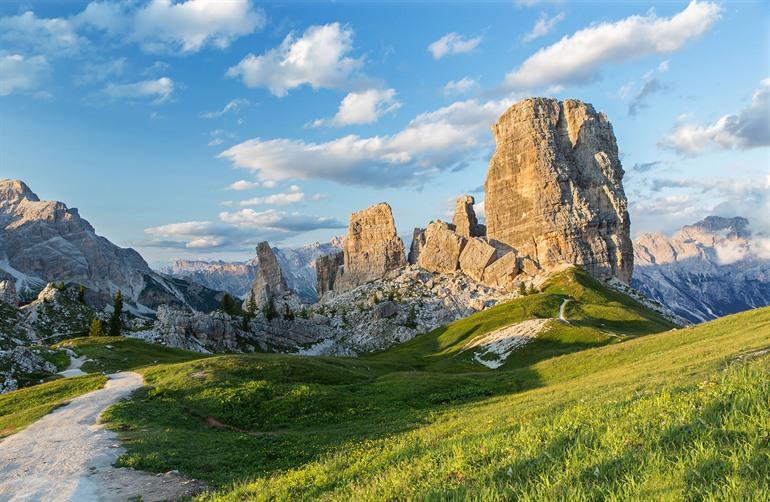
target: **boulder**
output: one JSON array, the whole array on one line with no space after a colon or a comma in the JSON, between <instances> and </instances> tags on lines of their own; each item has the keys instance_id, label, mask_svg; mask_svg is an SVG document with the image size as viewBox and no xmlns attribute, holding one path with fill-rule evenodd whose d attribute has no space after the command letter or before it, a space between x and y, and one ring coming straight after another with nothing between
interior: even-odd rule
<instances>
[{"instance_id":1,"label":"boulder","mask_svg":"<svg viewBox=\"0 0 770 502\"><path fill-rule=\"evenodd\" d=\"M498 259L485 268L483 273L482 282L489 286L510 291L514 290L514 280L520 271L517 256L514 252L509 252Z\"/></svg>"},{"instance_id":2,"label":"boulder","mask_svg":"<svg viewBox=\"0 0 770 502\"><path fill-rule=\"evenodd\" d=\"M470 238L463 249L459 259L460 269L467 275L477 281L482 280L484 270L497 259L497 252L495 248L479 238Z\"/></svg>"},{"instance_id":3,"label":"boulder","mask_svg":"<svg viewBox=\"0 0 770 502\"><path fill-rule=\"evenodd\" d=\"M467 239L459 235L453 231L453 227L439 220L430 223L425 232L425 245L419 255L418 264L420 267L431 272L436 272L443 273L456 271L459 267L459 262L462 251L466 244Z\"/></svg>"},{"instance_id":4,"label":"boulder","mask_svg":"<svg viewBox=\"0 0 770 502\"><path fill-rule=\"evenodd\" d=\"M618 150L612 127L604 114L597 113L591 105L580 101L530 98L513 105L499 119L492 129L496 144L496 150L491 160L485 184L485 203L487 236L510 245L521 255L528 255L544 269L550 269L564 263L580 265L598 278L607 279L614 276L625 282L630 281L633 265L633 251L629 232L630 223L622 181L624 173L618 157Z\"/></svg>"},{"instance_id":5,"label":"boulder","mask_svg":"<svg viewBox=\"0 0 770 502\"><path fill-rule=\"evenodd\" d=\"M398 314L398 307L394 301L386 300L375 305L373 313L373 318L376 320L384 319L392 317Z\"/></svg>"},{"instance_id":6,"label":"boulder","mask_svg":"<svg viewBox=\"0 0 770 502\"><path fill-rule=\"evenodd\" d=\"M388 272L406 266L406 259L402 240L398 237L391 208L387 203L379 203L364 210L351 214L348 230L343 249L343 273L335 279L334 290L338 292L348 290L370 281L384 277Z\"/></svg>"},{"instance_id":7,"label":"boulder","mask_svg":"<svg viewBox=\"0 0 770 502\"><path fill-rule=\"evenodd\" d=\"M484 236L485 232L485 227L478 224L477 218L473 207L475 203L475 199L469 195L463 195L457 199L452 222L455 228L456 233L466 238Z\"/></svg>"}]
</instances>

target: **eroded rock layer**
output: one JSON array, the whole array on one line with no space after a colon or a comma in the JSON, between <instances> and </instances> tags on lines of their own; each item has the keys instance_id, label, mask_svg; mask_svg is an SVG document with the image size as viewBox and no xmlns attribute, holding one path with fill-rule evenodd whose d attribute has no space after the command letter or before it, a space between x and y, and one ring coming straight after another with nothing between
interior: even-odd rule
<instances>
[{"instance_id":1,"label":"eroded rock layer","mask_svg":"<svg viewBox=\"0 0 770 502\"><path fill-rule=\"evenodd\" d=\"M485 204L487 237L507 244L514 248L519 256L529 256L546 269L565 263L580 265L599 278L616 277L625 282L630 281L633 265L633 250L629 233L630 225L626 199L622 185L623 172L612 127L604 114L596 112L591 105L575 100L558 101L553 99L531 98L515 104L504 113L492 128L497 147L491 160L485 185Z\"/></svg>"}]
</instances>

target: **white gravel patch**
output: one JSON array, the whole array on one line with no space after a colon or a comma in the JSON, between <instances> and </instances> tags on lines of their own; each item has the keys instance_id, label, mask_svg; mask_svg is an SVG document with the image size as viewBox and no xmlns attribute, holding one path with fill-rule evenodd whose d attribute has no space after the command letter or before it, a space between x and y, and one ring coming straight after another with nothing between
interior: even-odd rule
<instances>
[{"instance_id":1,"label":"white gravel patch","mask_svg":"<svg viewBox=\"0 0 770 502\"><path fill-rule=\"evenodd\" d=\"M552 319L530 319L493 331L475 339L466 346L464 350L474 350L474 360L492 369L500 367L511 353L534 340L546 327Z\"/></svg>"}]
</instances>

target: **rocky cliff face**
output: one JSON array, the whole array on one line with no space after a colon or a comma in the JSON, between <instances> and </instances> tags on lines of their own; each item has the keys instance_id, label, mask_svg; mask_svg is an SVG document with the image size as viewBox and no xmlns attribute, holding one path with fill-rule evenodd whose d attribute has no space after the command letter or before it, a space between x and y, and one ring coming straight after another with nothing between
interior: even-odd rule
<instances>
[{"instance_id":1,"label":"rocky cliff face","mask_svg":"<svg viewBox=\"0 0 770 502\"><path fill-rule=\"evenodd\" d=\"M171 276L201 284L209 288L227 292L234 296L245 299L248 295L259 267L256 257L244 262L239 262L184 260L177 260L160 271ZM288 286L297 293L302 300L309 303L317 301L319 294L316 290L316 281L315 262L319 257L341 250L342 238L336 238L327 243L316 242L304 246L292 248L272 248Z\"/></svg>"},{"instance_id":2,"label":"rocky cliff face","mask_svg":"<svg viewBox=\"0 0 770 502\"><path fill-rule=\"evenodd\" d=\"M334 290L335 282L337 274L344 262L344 254L341 250L340 252L335 253L320 257L316 261L316 266L317 284L316 289L319 296L323 296L327 292Z\"/></svg>"},{"instance_id":3,"label":"rocky cliff face","mask_svg":"<svg viewBox=\"0 0 770 502\"><path fill-rule=\"evenodd\" d=\"M472 237L480 237L485 235L486 231L485 226L479 224L473 207L475 203L475 199L469 195L463 195L457 199L454 213L452 221L456 232L460 235L467 238Z\"/></svg>"},{"instance_id":4,"label":"rocky cliff face","mask_svg":"<svg viewBox=\"0 0 770 502\"><path fill-rule=\"evenodd\" d=\"M100 308L110 303L113 294L119 289L123 292L127 308L146 313L161 303L176 303L202 309L217 301L212 298L217 292L200 293L197 298L187 297L183 290L186 286L169 280L153 271L136 251L116 246L103 237L96 235L94 228L80 216L77 210L57 201L42 201L20 180L0 180L0 280L13 280L18 293L27 297L35 294L49 282L64 282L70 284L81 284L87 287L86 300Z\"/></svg>"},{"instance_id":5,"label":"rocky cliff face","mask_svg":"<svg viewBox=\"0 0 770 502\"><path fill-rule=\"evenodd\" d=\"M700 322L737 312L770 304L770 239L752 236L748 220L742 217L726 218L711 216L701 221L685 227L671 237L661 234L642 234L634 240L635 264L632 285L649 297L667 306L681 317L693 322Z\"/></svg>"},{"instance_id":6,"label":"rocky cliff face","mask_svg":"<svg viewBox=\"0 0 770 502\"><path fill-rule=\"evenodd\" d=\"M250 294L245 303L248 303L252 301L256 302L256 307L260 308L267 303L269 299L282 296L290 291L287 285L280 267L273 251L268 242L264 241L259 243L256 249L256 254L257 270L255 279L252 286Z\"/></svg>"},{"instance_id":7,"label":"rocky cliff face","mask_svg":"<svg viewBox=\"0 0 770 502\"><path fill-rule=\"evenodd\" d=\"M342 292L353 288L372 280L384 277L388 272L402 267L406 265L403 241L398 237L390 206L385 203L380 203L364 210L351 214L347 234L344 242L343 257L343 266L335 273L334 286L335 292Z\"/></svg>"},{"instance_id":8,"label":"rocky cliff face","mask_svg":"<svg viewBox=\"0 0 770 502\"><path fill-rule=\"evenodd\" d=\"M575 100L558 101L553 99L531 98L515 104L502 115L492 129L497 148L491 160L485 185L485 201L487 237L510 245L521 256L529 256L547 270L565 262L580 265L599 278L616 277L625 282L630 281L633 267L633 255L626 198L622 186L623 171L619 162L616 142L611 125L604 115L595 111L591 105Z\"/></svg>"}]
</instances>

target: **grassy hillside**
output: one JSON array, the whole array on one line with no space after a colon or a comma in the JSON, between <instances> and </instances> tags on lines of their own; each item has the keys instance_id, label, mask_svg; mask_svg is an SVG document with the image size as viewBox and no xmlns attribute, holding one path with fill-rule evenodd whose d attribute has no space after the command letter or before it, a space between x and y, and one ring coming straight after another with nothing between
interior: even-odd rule
<instances>
[{"instance_id":1,"label":"grassy hillside","mask_svg":"<svg viewBox=\"0 0 770 502\"><path fill-rule=\"evenodd\" d=\"M149 386L131 400L112 407L105 417L120 432L129 452L120 463L155 472L174 469L209 482L218 490L206 497L213 500L306 499L483 499L487 500L600 499L761 499L770 496L765 480L770 473L770 446L766 435L770 421L770 357L770 309L757 310L691 328L670 331L671 325L630 299L598 286L581 273L568 273L551 280L543 292L491 309L381 354L363 358L308 358L274 355L221 356L167 365L152 366L142 370ZM470 340L496 328L534 317L553 318L567 297L573 300L564 307L570 324L555 321L547 339L534 341L494 372L474 362L464 348Z\"/></svg>"}]
</instances>

